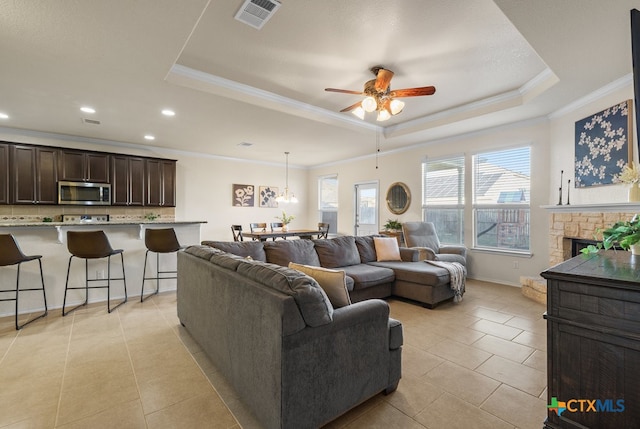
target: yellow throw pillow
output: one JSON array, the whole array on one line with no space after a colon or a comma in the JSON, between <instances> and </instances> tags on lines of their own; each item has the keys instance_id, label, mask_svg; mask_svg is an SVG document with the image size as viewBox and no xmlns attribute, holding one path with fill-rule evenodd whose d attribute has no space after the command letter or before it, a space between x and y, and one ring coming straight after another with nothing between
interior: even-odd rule
<instances>
[{"instance_id":1,"label":"yellow throw pillow","mask_svg":"<svg viewBox=\"0 0 640 429\"><path fill-rule=\"evenodd\" d=\"M376 252L377 257L377 261L401 261L400 253L398 243L396 237L374 237L374 244Z\"/></svg>"},{"instance_id":2,"label":"yellow throw pillow","mask_svg":"<svg viewBox=\"0 0 640 429\"><path fill-rule=\"evenodd\" d=\"M344 270L335 270L314 266L299 264L290 262L288 267L302 272L315 279L325 292L334 308L340 308L351 304L346 284L346 275Z\"/></svg>"}]
</instances>

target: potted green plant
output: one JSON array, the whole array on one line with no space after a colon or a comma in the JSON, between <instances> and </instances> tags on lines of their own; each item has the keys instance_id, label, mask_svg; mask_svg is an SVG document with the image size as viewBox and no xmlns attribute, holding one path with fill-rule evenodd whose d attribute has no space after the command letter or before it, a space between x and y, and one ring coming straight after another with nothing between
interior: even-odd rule
<instances>
[{"instance_id":1,"label":"potted green plant","mask_svg":"<svg viewBox=\"0 0 640 429\"><path fill-rule=\"evenodd\" d=\"M617 246L625 250L631 250L632 254L640 254L640 219L637 214L629 221L619 221L615 223L610 227L603 230L597 230L602 234L603 240L595 245L590 245L580 251L585 254L594 253L603 247L606 251Z\"/></svg>"},{"instance_id":2,"label":"potted green plant","mask_svg":"<svg viewBox=\"0 0 640 429\"><path fill-rule=\"evenodd\" d=\"M398 231L402 230L402 223L400 222L396 219L394 220L388 219L386 224L384 225L384 229L387 231Z\"/></svg>"},{"instance_id":3,"label":"potted green plant","mask_svg":"<svg viewBox=\"0 0 640 429\"><path fill-rule=\"evenodd\" d=\"M286 231L288 227L287 226L295 217L292 215L288 216L285 211L283 211L281 216L276 216L275 218L281 221L283 225L282 230Z\"/></svg>"}]
</instances>

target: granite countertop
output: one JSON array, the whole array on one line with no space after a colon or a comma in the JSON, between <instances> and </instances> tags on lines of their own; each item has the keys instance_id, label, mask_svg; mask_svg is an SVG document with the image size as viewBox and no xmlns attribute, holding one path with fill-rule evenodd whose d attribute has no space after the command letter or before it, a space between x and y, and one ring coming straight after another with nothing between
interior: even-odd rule
<instances>
[{"instance_id":1,"label":"granite countertop","mask_svg":"<svg viewBox=\"0 0 640 429\"><path fill-rule=\"evenodd\" d=\"M48 227L71 226L112 226L143 225L165 224L176 225L196 224L207 223L207 221L186 221L164 220L156 220L152 221L146 220L114 220L112 221L98 221L84 222L80 221L76 222L35 222L31 221L21 222L10 222L0 223L0 227Z\"/></svg>"}]
</instances>

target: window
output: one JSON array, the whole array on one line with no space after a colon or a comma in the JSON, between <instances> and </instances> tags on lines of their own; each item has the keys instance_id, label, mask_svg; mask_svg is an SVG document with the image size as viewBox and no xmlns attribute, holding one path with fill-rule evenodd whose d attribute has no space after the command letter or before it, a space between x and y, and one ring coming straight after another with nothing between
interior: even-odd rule
<instances>
[{"instance_id":1,"label":"window","mask_svg":"<svg viewBox=\"0 0 640 429\"><path fill-rule=\"evenodd\" d=\"M475 247L513 251L529 251L530 215L530 147L512 149L480 153L473 156L473 182Z\"/></svg>"},{"instance_id":2,"label":"window","mask_svg":"<svg viewBox=\"0 0 640 429\"><path fill-rule=\"evenodd\" d=\"M463 155L453 157L429 160L423 161L423 220L434 223L440 241L449 244L464 244L464 219L465 159Z\"/></svg>"},{"instance_id":3,"label":"window","mask_svg":"<svg viewBox=\"0 0 640 429\"><path fill-rule=\"evenodd\" d=\"M337 230L338 191L338 175L329 175L327 176L322 176L318 178L318 200L319 222L329 223L329 233L335 234Z\"/></svg>"}]
</instances>

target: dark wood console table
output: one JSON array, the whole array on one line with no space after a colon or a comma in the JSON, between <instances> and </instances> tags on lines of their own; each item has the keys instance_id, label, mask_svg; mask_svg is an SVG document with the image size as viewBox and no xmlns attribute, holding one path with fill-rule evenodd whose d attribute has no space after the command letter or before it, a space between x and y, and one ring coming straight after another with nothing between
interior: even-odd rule
<instances>
[{"instance_id":1,"label":"dark wood console table","mask_svg":"<svg viewBox=\"0 0 640 429\"><path fill-rule=\"evenodd\" d=\"M580 255L540 273L547 281L547 311L544 316L547 321L548 369L548 404L562 401L567 409L558 416L554 410L549 409L545 429L571 428L575 429L640 428L640 257L625 251L602 251L593 255Z\"/></svg>"}]
</instances>

